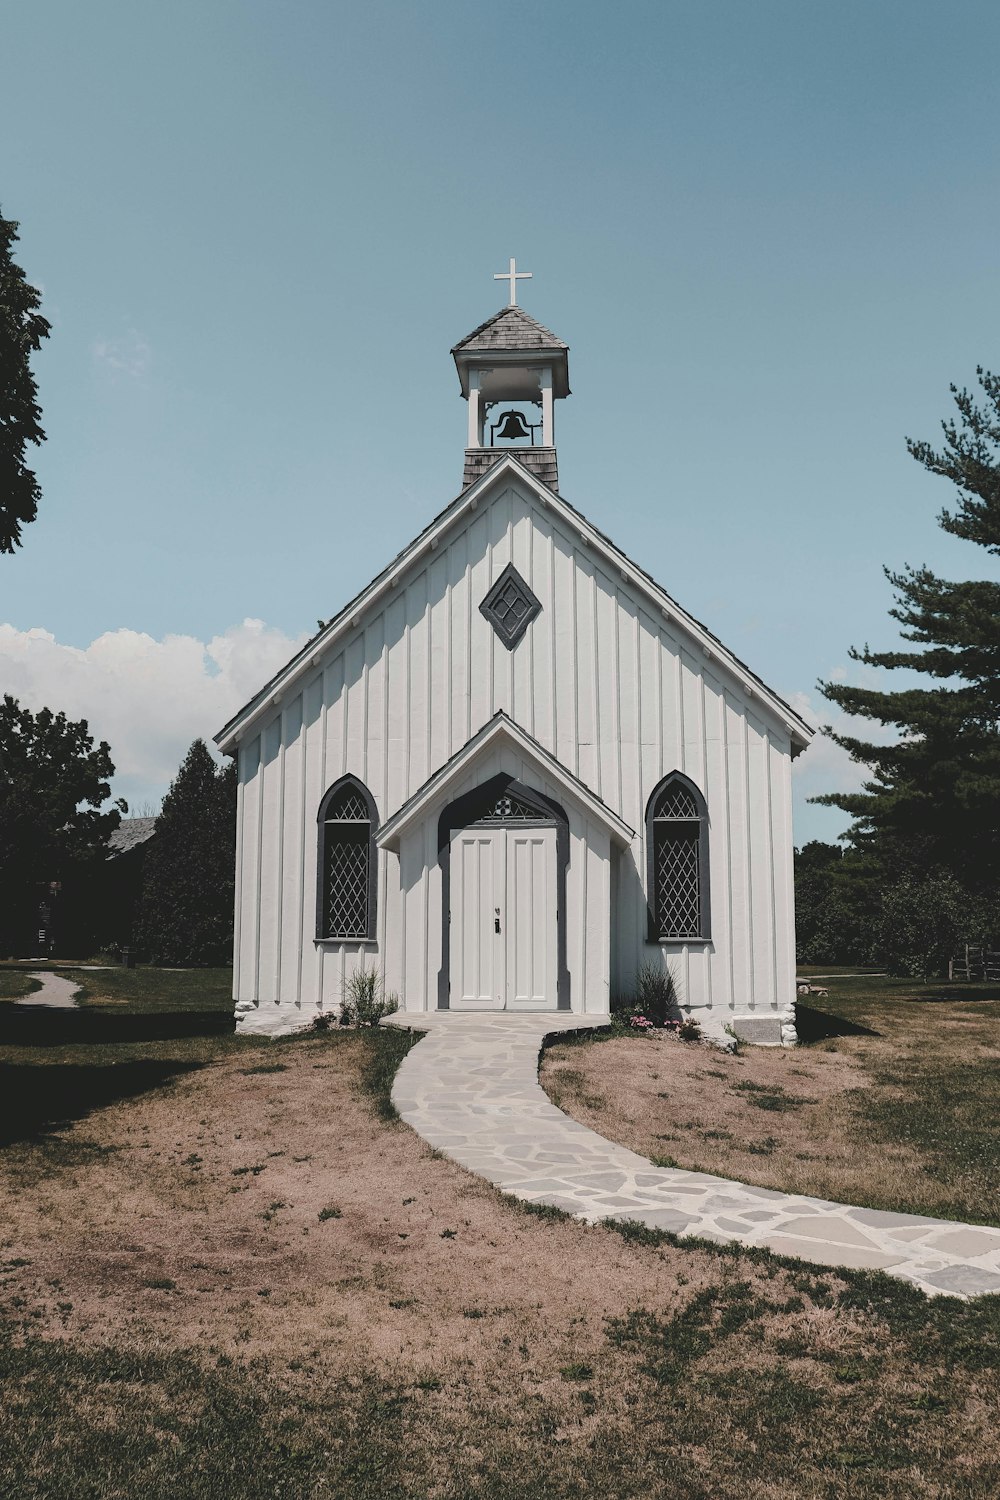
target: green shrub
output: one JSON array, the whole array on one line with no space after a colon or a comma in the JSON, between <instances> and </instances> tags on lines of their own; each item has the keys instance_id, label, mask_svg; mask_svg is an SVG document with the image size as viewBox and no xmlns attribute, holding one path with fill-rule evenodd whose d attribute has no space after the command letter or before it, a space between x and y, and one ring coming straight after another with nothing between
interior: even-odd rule
<instances>
[{"instance_id":1,"label":"green shrub","mask_svg":"<svg viewBox=\"0 0 1000 1500\"><path fill-rule=\"evenodd\" d=\"M363 1027L376 1027L385 1016L395 1013L399 1008L398 997L393 993L385 993L383 977L380 971L361 966L351 975L346 984L340 1017L341 1024Z\"/></svg>"},{"instance_id":2,"label":"green shrub","mask_svg":"<svg viewBox=\"0 0 1000 1500\"><path fill-rule=\"evenodd\" d=\"M646 962L641 965L636 976L636 1005L638 1012L661 1028L669 1021L682 1022L682 1017L675 978L668 965Z\"/></svg>"}]
</instances>

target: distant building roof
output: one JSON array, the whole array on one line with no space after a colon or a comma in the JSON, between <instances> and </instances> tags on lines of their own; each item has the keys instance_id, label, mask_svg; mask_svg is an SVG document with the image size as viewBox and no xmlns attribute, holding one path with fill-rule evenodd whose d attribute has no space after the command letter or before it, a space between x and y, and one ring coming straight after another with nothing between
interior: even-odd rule
<instances>
[{"instance_id":1,"label":"distant building roof","mask_svg":"<svg viewBox=\"0 0 1000 1500\"><path fill-rule=\"evenodd\" d=\"M113 858L121 855L148 841L155 833L156 817L136 817L124 819L110 837L108 843L108 857Z\"/></svg>"}]
</instances>

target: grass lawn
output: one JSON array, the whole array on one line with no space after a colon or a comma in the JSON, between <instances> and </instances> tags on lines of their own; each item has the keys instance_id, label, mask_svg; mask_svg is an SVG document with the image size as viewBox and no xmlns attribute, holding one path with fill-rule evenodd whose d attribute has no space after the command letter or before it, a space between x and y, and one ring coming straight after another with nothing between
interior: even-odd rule
<instances>
[{"instance_id":1,"label":"grass lawn","mask_svg":"<svg viewBox=\"0 0 1000 1500\"><path fill-rule=\"evenodd\" d=\"M374 1500L500 1500L782 1497L984 1497L997 1493L1000 1436L989 1420L1000 1396L1000 1299L928 1301L904 1284L862 1272L824 1273L762 1254L678 1244L668 1234L580 1225L553 1212L529 1213L421 1144L387 1106L388 1083L411 1039L400 1032L331 1033L267 1042L231 1035L227 974L159 974L141 971L83 974L89 994L80 1010L35 1014L0 1005L0 1100L4 1100L0 1179L7 1209L0 1239L0 1492L26 1500L231 1500L337 1496ZM613 1059L617 1043L574 1051L574 1067Z\"/></svg>"},{"instance_id":2,"label":"grass lawn","mask_svg":"<svg viewBox=\"0 0 1000 1500\"><path fill-rule=\"evenodd\" d=\"M826 980L827 997L810 996L798 1007L802 1045L795 1049L743 1047L737 1055L668 1040L626 1037L561 1044L546 1051L541 1082L564 1109L600 1132L659 1162L730 1176L749 1183L881 1208L1000 1225L1000 990L994 985L928 984L869 975Z\"/></svg>"},{"instance_id":3,"label":"grass lawn","mask_svg":"<svg viewBox=\"0 0 1000 1500\"><path fill-rule=\"evenodd\" d=\"M0 1001L14 999L19 999L25 997L40 987L40 982L29 972L14 969L0 968Z\"/></svg>"}]
</instances>

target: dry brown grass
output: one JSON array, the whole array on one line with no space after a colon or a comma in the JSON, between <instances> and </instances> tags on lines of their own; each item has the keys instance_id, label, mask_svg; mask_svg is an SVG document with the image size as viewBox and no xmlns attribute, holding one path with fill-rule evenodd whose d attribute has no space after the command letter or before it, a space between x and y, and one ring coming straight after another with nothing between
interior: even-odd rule
<instances>
[{"instance_id":1,"label":"dry brown grass","mask_svg":"<svg viewBox=\"0 0 1000 1500\"><path fill-rule=\"evenodd\" d=\"M744 1047L735 1055L706 1044L684 1044L665 1034L551 1046L544 1055L540 1081L562 1108L601 1133L655 1160L710 1172L756 1185L879 1207L989 1222L1000 1222L1000 1151L996 1131L998 1004L977 1000L925 998L931 986L911 998L912 984L830 981L829 1007L854 1019L857 1030L793 1049Z\"/></svg>"},{"instance_id":2,"label":"dry brown grass","mask_svg":"<svg viewBox=\"0 0 1000 1500\"><path fill-rule=\"evenodd\" d=\"M426 1147L406 1127L381 1123L358 1084L365 1053L360 1039L333 1035L266 1049L222 1045L205 1066L147 1094L106 1105L49 1143L15 1144L0 1157L0 1186L9 1209L2 1237L0 1299L7 1324L72 1351L145 1351L227 1370L277 1406L264 1435L332 1465L349 1440L377 1448L380 1468L372 1480L268 1480L270 1494L422 1497L687 1497L985 1496L1000 1440L984 1428L984 1412L997 1395L995 1370L954 1360L931 1335L921 1362L905 1319L924 1317L914 1293L900 1322L891 1305L848 1304L858 1281L704 1249L628 1242L610 1230L531 1216ZM144 1495L257 1496L249 1479L199 1488L178 1432L212 1417L203 1389L161 1386L151 1364L143 1380L80 1378L72 1418L100 1440L142 1420L173 1436L142 1479ZM26 1382L0 1416L30 1431L34 1489L20 1477L17 1496L133 1494L139 1471L96 1477L93 1488L58 1488L51 1423L31 1427ZM604 1068L619 1057L641 1062L643 1097L655 1098L662 1080L647 1076L662 1050L629 1042L573 1051L573 1066L601 1067L600 1091L617 1099ZM827 1099L854 1076L850 1062L834 1057L835 1072L785 1076L787 1087ZM700 1068L717 1068L716 1055L676 1048L668 1054ZM750 1058L732 1064L734 1079L754 1078ZM58 1389L44 1410L58 1414Z\"/></svg>"}]
</instances>

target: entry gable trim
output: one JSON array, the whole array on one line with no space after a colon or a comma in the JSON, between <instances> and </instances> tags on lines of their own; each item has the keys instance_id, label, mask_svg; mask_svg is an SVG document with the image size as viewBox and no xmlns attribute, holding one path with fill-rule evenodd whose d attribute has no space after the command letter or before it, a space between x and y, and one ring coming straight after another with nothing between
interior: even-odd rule
<instances>
[{"instance_id":1,"label":"entry gable trim","mask_svg":"<svg viewBox=\"0 0 1000 1500\"><path fill-rule=\"evenodd\" d=\"M540 769L608 831L616 843L628 847L636 832L620 818L586 785L504 712L500 711L414 793L383 825L375 839L380 848L397 849L402 834L422 817L431 803L459 780L472 762L496 743L508 743L538 765Z\"/></svg>"}]
</instances>

